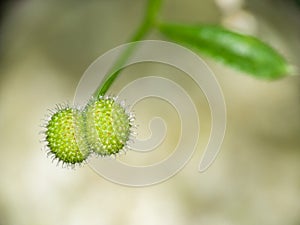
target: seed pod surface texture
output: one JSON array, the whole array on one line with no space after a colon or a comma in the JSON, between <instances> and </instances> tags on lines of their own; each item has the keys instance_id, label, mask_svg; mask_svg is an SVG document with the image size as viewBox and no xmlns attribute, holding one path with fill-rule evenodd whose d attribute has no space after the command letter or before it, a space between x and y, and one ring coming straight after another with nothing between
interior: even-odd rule
<instances>
[{"instance_id":1,"label":"seed pod surface texture","mask_svg":"<svg viewBox=\"0 0 300 225\"><path fill-rule=\"evenodd\" d=\"M69 165L74 165L78 163L82 163L86 159L89 154L89 151L86 144L83 132L84 124L84 118L79 110L66 107L67 108L62 108L52 115L46 126L46 130L45 135L46 135L47 147L50 149L49 154L53 156L54 159L58 159L59 162L65 163Z\"/></svg>"},{"instance_id":2,"label":"seed pod surface texture","mask_svg":"<svg viewBox=\"0 0 300 225\"><path fill-rule=\"evenodd\" d=\"M90 100L84 111L86 126L86 138L89 146L91 150L98 154L102 156L113 155L117 153L121 150L125 148L128 141L130 137L131 121L131 117L120 103L116 102L116 98L100 97L99 98Z\"/></svg>"}]
</instances>

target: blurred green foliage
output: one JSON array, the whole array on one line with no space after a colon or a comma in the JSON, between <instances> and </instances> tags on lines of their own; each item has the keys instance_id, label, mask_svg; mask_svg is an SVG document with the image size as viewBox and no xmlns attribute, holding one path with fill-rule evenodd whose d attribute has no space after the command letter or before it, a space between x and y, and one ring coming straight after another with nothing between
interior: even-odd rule
<instances>
[{"instance_id":1,"label":"blurred green foliage","mask_svg":"<svg viewBox=\"0 0 300 225\"><path fill-rule=\"evenodd\" d=\"M290 74L290 67L287 61L277 52L273 48L254 37L233 32L219 26L207 25L201 25L197 26L189 25L167 24L161 24L158 29L165 35L171 39L201 52L215 59L235 68L236 68L260 78L275 79Z\"/></svg>"}]
</instances>

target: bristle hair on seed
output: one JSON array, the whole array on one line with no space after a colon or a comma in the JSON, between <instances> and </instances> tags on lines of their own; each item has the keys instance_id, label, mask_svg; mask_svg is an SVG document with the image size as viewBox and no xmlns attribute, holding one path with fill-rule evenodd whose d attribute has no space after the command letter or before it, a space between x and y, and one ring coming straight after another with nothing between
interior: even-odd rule
<instances>
[{"instance_id":1,"label":"bristle hair on seed","mask_svg":"<svg viewBox=\"0 0 300 225\"><path fill-rule=\"evenodd\" d=\"M91 97L85 107L72 107L67 104L57 104L54 110L48 110L47 118L42 125L43 131L41 132L43 137L41 141L45 143L45 148L48 156L55 162L65 168L73 168L84 165L90 156L116 158L118 154L123 155L130 149L129 144L133 142L136 126L134 123L135 115L127 110L130 107L125 107L125 101L118 101L118 96L107 96Z\"/></svg>"},{"instance_id":2,"label":"bristle hair on seed","mask_svg":"<svg viewBox=\"0 0 300 225\"><path fill-rule=\"evenodd\" d=\"M84 125L83 116L80 110L77 109L68 105L57 104L54 110L49 110L51 113L47 115L48 121L41 126L44 127L43 134L43 139L45 143L47 155L51 158L53 162L57 161L57 165L68 168L75 168L76 166L84 164L90 152L87 145L86 146L83 130Z\"/></svg>"},{"instance_id":3,"label":"bristle hair on seed","mask_svg":"<svg viewBox=\"0 0 300 225\"><path fill-rule=\"evenodd\" d=\"M122 150L126 150L128 143L127 143L130 137L131 129L133 125L133 121L130 114L126 112L125 108L119 103L116 96L109 95L111 96L100 96L97 98L92 98L87 105L84 110L86 125L86 133L87 141L91 150L97 155L102 156L100 157L107 156L116 155Z\"/></svg>"}]
</instances>

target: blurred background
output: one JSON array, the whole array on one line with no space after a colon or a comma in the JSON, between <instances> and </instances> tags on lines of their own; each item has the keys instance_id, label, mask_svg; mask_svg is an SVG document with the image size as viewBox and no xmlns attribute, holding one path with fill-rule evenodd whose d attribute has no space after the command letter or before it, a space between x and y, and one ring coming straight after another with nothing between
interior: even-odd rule
<instances>
[{"instance_id":1,"label":"blurred background","mask_svg":"<svg viewBox=\"0 0 300 225\"><path fill-rule=\"evenodd\" d=\"M44 144L39 142L42 120L49 109L53 109L56 103L72 102L77 84L86 69L96 58L112 48L126 42L137 27L143 15L146 4L146 0L52 1L28 0L1 1L0 44L0 225L48 225L57 224L84 225L115 225L119 224L144 225L183 225L251 225L255 224L274 225L300 225L300 82L298 75L271 82L255 79L208 59L204 58L216 75L223 90L228 112L228 123L226 135L220 154L212 166L204 173L198 173L197 168L210 131L210 113L201 91L193 89L187 78L176 80L187 88L195 101L203 102L198 107L201 124L200 142L192 159L180 173L163 183L143 188L124 187L110 182L99 176L87 166L74 170L62 168L51 162L42 149ZM198 23L218 23L237 31L258 36L278 49L296 67L300 67L300 1L288 0L165 0L160 14L162 19L175 22ZM168 115L167 124L178 123L178 118L171 108L154 99L150 108L145 102L136 108L138 120L146 124L152 113ZM116 90L137 77L151 74L151 65L138 66L134 68L128 68L115 85ZM157 153L151 155L151 161L145 154L142 159L129 155L129 159L139 163L137 159L152 162L167 155L162 147ZM172 147L177 140L178 135L171 126L168 144ZM170 79L175 71L157 66L154 71L157 75L161 69ZM159 33L153 32L146 38L166 40Z\"/></svg>"}]
</instances>

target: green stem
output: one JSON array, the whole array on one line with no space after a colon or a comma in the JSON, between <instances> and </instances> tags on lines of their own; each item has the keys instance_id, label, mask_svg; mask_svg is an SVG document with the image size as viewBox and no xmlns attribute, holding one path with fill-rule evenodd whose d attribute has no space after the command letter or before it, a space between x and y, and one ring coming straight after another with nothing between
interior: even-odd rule
<instances>
[{"instance_id":1,"label":"green stem","mask_svg":"<svg viewBox=\"0 0 300 225\"><path fill-rule=\"evenodd\" d=\"M153 26L155 25L158 12L160 8L162 1L163 0L150 0L148 1L147 10L145 16L141 24L132 37L131 36L130 42L134 42L139 41L145 36L146 36ZM100 85L94 94L94 98L95 97L103 96L107 91L118 76L122 70L118 68L120 68L125 64L132 53L134 51L135 45L130 45L119 57L114 65L108 74L109 74L104 83L100 84Z\"/></svg>"}]
</instances>

